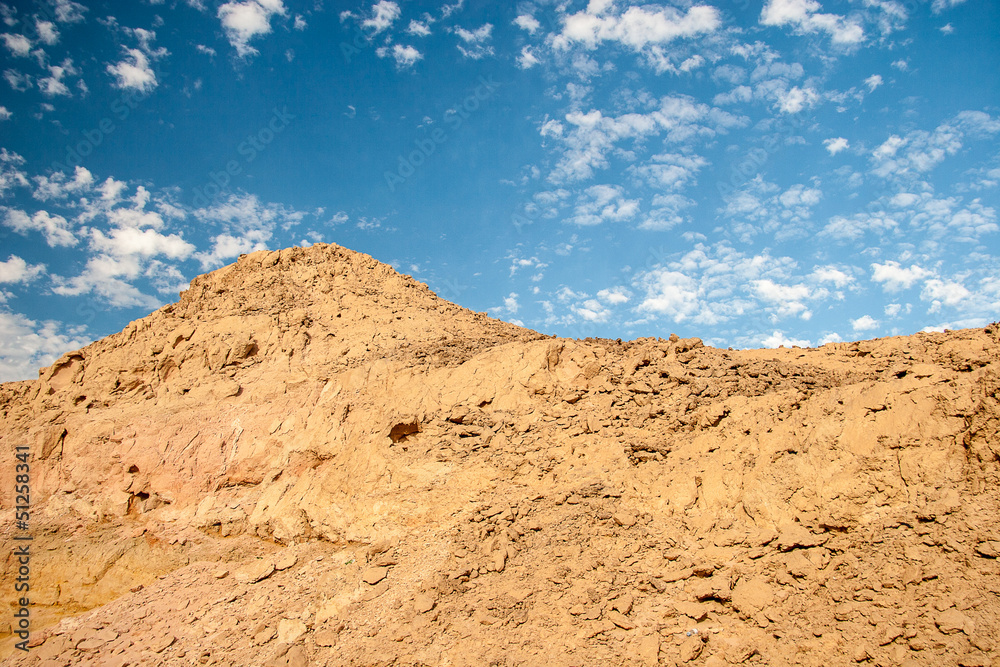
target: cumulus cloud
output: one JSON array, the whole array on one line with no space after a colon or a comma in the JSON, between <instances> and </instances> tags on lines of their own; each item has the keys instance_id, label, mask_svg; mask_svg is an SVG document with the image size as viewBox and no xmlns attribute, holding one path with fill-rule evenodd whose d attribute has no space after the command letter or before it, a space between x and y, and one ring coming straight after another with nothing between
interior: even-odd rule
<instances>
[{"instance_id":1,"label":"cumulus cloud","mask_svg":"<svg viewBox=\"0 0 1000 667\"><path fill-rule=\"evenodd\" d=\"M836 14L820 13L822 6L815 0L768 0L762 10L759 21L762 25L773 26L790 26L796 33L805 34L820 32L827 33L834 44L846 46L854 45L863 41L865 37L863 27L855 21Z\"/></svg>"},{"instance_id":2,"label":"cumulus cloud","mask_svg":"<svg viewBox=\"0 0 1000 667\"><path fill-rule=\"evenodd\" d=\"M58 214L53 215L44 210L40 210L29 216L25 211L17 209L7 209L4 219L4 225L21 234L26 235L30 232L35 231L41 233L50 247L69 247L74 246L79 242L72 230L70 222Z\"/></svg>"},{"instance_id":3,"label":"cumulus cloud","mask_svg":"<svg viewBox=\"0 0 1000 667\"><path fill-rule=\"evenodd\" d=\"M414 46L396 44L391 47L381 47L375 51L380 58L392 57L400 69L412 67L416 62L424 57Z\"/></svg>"},{"instance_id":4,"label":"cumulus cloud","mask_svg":"<svg viewBox=\"0 0 1000 667\"><path fill-rule=\"evenodd\" d=\"M115 78L113 85L115 88L136 90L142 92L148 92L154 89L158 83L154 72L150 66L149 57L139 49L123 48L126 58L115 64L106 66L107 72Z\"/></svg>"},{"instance_id":5,"label":"cumulus cloud","mask_svg":"<svg viewBox=\"0 0 1000 667\"><path fill-rule=\"evenodd\" d=\"M530 34L533 34L538 31L541 26L540 22L537 19L530 15L524 14L526 15L520 15L516 17L513 23Z\"/></svg>"},{"instance_id":6,"label":"cumulus cloud","mask_svg":"<svg viewBox=\"0 0 1000 667\"><path fill-rule=\"evenodd\" d=\"M596 3L592 2L586 11L568 15L564 19L562 31L553 41L554 48L564 49L578 43L591 50L605 42L618 43L638 52L648 45L665 45L679 38L690 37L714 32L721 24L720 12L715 8L705 5L696 5L683 12L673 7L630 7L622 13L616 13L613 3Z\"/></svg>"},{"instance_id":7,"label":"cumulus cloud","mask_svg":"<svg viewBox=\"0 0 1000 667\"><path fill-rule=\"evenodd\" d=\"M272 31L270 20L275 15L285 16L286 12L282 0L249 0L245 2L228 2L220 6L217 13L228 40L240 57L246 57L258 54L258 50L250 45L250 41L260 36L268 34Z\"/></svg>"},{"instance_id":8,"label":"cumulus cloud","mask_svg":"<svg viewBox=\"0 0 1000 667\"><path fill-rule=\"evenodd\" d=\"M425 22L415 20L411 20L407 29L407 33L416 36L422 37L431 35L431 30Z\"/></svg>"},{"instance_id":9,"label":"cumulus cloud","mask_svg":"<svg viewBox=\"0 0 1000 667\"><path fill-rule=\"evenodd\" d=\"M790 90L782 92L778 94L778 107L781 112L794 114L816 105L820 98L817 92L810 87L800 88L794 85Z\"/></svg>"},{"instance_id":10,"label":"cumulus cloud","mask_svg":"<svg viewBox=\"0 0 1000 667\"><path fill-rule=\"evenodd\" d=\"M807 339L799 339L788 337L782 332L775 330L769 336L760 339L760 344L767 348L773 349L780 347L811 347L811 342Z\"/></svg>"},{"instance_id":11,"label":"cumulus cloud","mask_svg":"<svg viewBox=\"0 0 1000 667\"><path fill-rule=\"evenodd\" d=\"M45 264L29 265L22 257L11 254L6 261L0 262L0 283L13 284L24 284L32 281L39 276L45 273Z\"/></svg>"},{"instance_id":12,"label":"cumulus cloud","mask_svg":"<svg viewBox=\"0 0 1000 667\"><path fill-rule=\"evenodd\" d=\"M535 56L531 46L523 46L520 54L517 59L517 64L520 69L528 69L540 63L539 59Z\"/></svg>"},{"instance_id":13,"label":"cumulus cloud","mask_svg":"<svg viewBox=\"0 0 1000 667\"><path fill-rule=\"evenodd\" d=\"M32 45L31 41L23 35L19 34L15 34L5 33L0 36L3 40L6 47L15 57L26 57L30 54Z\"/></svg>"},{"instance_id":14,"label":"cumulus cloud","mask_svg":"<svg viewBox=\"0 0 1000 667\"><path fill-rule=\"evenodd\" d=\"M362 27L370 31L372 35L376 35L389 29L402 12L398 4L389 0L381 0L372 7L370 17L362 21Z\"/></svg>"},{"instance_id":15,"label":"cumulus cloud","mask_svg":"<svg viewBox=\"0 0 1000 667\"><path fill-rule=\"evenodd\" d=\"M875 263L871 264L872 274L872 281L883 284L883 289L890 292L894 292L910 288L918 281L932 274L918 265L913 265L907 268L902 267L898 262L888 261L883 264Z\"/></svg>"},{"instance_id":16,"label":"cumulus cloud","mask_svg":"<svg viewBox=\"0 0 1000 667\"><path fill-rule=\"evenodd\" d=\"M467 58L479 60L485 56L494 54L493 48L486 43L491 39L492 33L492 24L487 23L472 31L459 27L454 30L455 34L461 39L462 43L458 45L458 50Z\"/></svg>"},{"instance_id":17,"label":"cumulus cloud","mask_svg":"<svg viewBox=\"0 0 1000 667\"><path fill-rule=\"evenodd\" d=\"M883 84L883 80L881 76L877 74L874 74L867 78L866 78L864 82L870 93L872 92L877 88Z\"/></svg>"},{"instance_id":18,"label":"cumulus cloud","mask_svg":"<svg viewBox=\"0 0 1000 667\"><path fill-rule=\"evenodd\" d=\"M842 137L826 139L823 143L825 148L831 155L835 155L840 152L847 149L849 146L848 140Z\"/></svg>"},{"instance_id":19,"label":"cumulus cloud","mask_svg":"<svg viewBox=\"0 0 1000 667\"><path fill-rule=\"evenodd\" d=\"M600 224L605 221L616 222L628 220L634 217L639 209L639 201L625 198L622 187L615 185L597 185L587 188L580 196L573 216L567 221L583 226L591 226Z\"/></svg>"},{"instance_id":20,"label":"cumulus cloud","mask_svg":"<svg viewBox=\"0 0 1000 667\"><path fill-rule=\"evenodd\" d=\"M45 97L68 96L71 94L68 88L62 80L67 76L74 76L78 74L78 70L74 67L71 59L66 59L59 65L47 66L50 76L38 79L37 84L40 90Z\"/></svg>"},{"instance_id":21,"label":"cumulus cloud","mask_svg":"<svg viewBox=\"0 0 1000 667\"><path fill-rule=\"evenodd\" d=\"M578 181L592 177L595 169L608 167L607 155L623 142L641 140L649 136L663 134L667 142L687 142L699 138L709 139L745 124L746 119L697 102L687 96L668 96L659 100L658 106L647 113L627 113L617 116L605 116L601 110L575 111L566 114L564 122L552 119L543 124L540 129L542 136L551 138L561 144L562 155L549 179L554 182Z\"/></svg>"},{"instance_id":22,"label":"cumulus cloud","mask_svg":"<svg viewBox=\"0 0 1000 667\"><path fill-rule=\"evenodd\" d=\"M852 327L855 332L864 332L873 330L879 328L880 322L869 315L865 315L859 318L850 320Z\"/></svg>"},{"instance_id":23,"label":"cumulus cloud","mask_svg":"<svg viewBox=\"0 0 1000 667\"><path fill-rule=\"evenodd\" d=\"M55 0L53 4L56 20L60 23L76 23L84 20L84 12L88 11L86 7L72 0Z\"/></svg>"}]
</instances>

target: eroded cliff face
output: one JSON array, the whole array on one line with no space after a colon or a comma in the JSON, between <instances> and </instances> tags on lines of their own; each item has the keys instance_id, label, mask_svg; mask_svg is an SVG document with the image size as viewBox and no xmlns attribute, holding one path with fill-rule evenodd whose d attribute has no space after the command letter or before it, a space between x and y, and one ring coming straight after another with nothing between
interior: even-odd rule
<instances>
[{"instance_id":1,"label":"eroded cliff face","mask_svg":"<svg viewBox=\"0 0 1000 667\"><path fill-rule=\"evenodd\" d=\"M33 649L17 664L295 664L336 665L847 664L992 665L997 649L1000 437L998 329L990 328L797 349L730 351L703 347L698 339L574 340L551 338L459 308L372 258L335 246L255 253L195 281L180 300L45 369L37 381L0 385L2 476L13 480L16 446L31 447ZM13 536L13 483L0 486L4 533ZM13 601L16 563L7 557L2 590Z\"/></svg>"}]
</instances>

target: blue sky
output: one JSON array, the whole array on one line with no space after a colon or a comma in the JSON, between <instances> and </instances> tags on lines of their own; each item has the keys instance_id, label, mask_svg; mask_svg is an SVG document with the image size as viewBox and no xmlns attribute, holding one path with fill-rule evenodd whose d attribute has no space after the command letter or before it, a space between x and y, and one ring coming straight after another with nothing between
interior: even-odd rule
<instances>
[{"instance_id":1,"label":"blue sky","mask_svg":"<svg viewBox=\"0 0 1000 667\"><path fill-rule=\"evenodd\" d=\"M118 330L177 296L191 278L254 250L331 241L370 255L416 277L446 299L548 333L577 337L699 336L717 346L750 347L811 344L979 325L997 319L1000 308L1000 149L1000 6L981 0L769 0L638 3L606 0L514 3L332 2L168 0L122 3L42 0L0 4L0 380L29 378L63 352Z\"/></svg>"}]
</instances>

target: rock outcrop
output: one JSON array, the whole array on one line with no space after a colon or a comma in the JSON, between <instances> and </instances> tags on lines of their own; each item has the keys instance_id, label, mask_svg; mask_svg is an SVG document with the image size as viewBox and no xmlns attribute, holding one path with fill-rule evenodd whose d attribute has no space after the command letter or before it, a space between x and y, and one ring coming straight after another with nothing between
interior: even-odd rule
<instances>
[{"instance_id":1,"label":"rock outcrop","mask_svg":"<svg viewBox=\"0 0 1000 667\"><path fill-rule=\"evenodd\" d=\"M548 337L442 301L424 285L366 256L333 245L255 253L194 281L178 301L81 350L65 355L33 381L0 385L3 534L26 534L14 523L16 447L30 447L32 649L16 651L9 622L4 646L13 664L93 665L617 665L836 664L996 665L1000 630L1000 491L1000 327L802 348L735 351L704 347L698 339L573 340ZM4 598L15 604L16 557L7 556L3 577Z\"/></svg>"}]
</instances>

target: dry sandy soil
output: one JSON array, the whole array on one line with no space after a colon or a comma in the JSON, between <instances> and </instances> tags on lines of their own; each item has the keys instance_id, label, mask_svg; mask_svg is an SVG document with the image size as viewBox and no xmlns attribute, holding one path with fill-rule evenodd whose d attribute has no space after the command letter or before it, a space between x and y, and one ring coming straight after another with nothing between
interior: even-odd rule
<instances>
[{"instance_id":1,"label":"dry sandy soil","mask_svg":"<svg viewBox=\"0 0 1000 667\"><path fill-rule=\"evenodd\" d=\"M552 338L460 308L365 255L328 245L256 253L195 280L179 300L44 369L37 381L0 384L0 527L5 539L31 534L31 651L14 649L17 558L8 550L0 586L9 610L0 621L4 663L23 665L764 665L1000 665L1000 490L1000 327L826 345L818 349L726 350L704 347L698 339L578 340ZM15 451L30 447L31 519L27 533L14 524Z\"/></svg>"}]
</instances>

